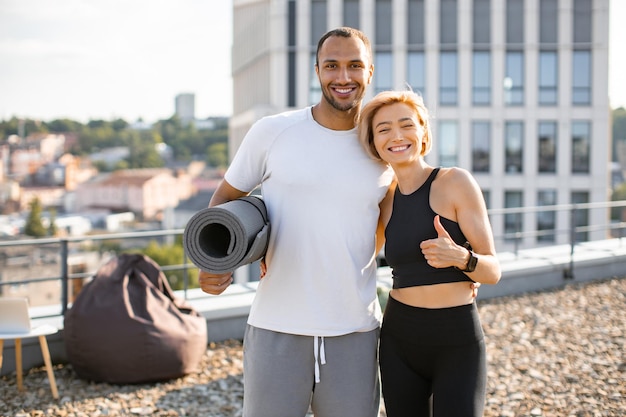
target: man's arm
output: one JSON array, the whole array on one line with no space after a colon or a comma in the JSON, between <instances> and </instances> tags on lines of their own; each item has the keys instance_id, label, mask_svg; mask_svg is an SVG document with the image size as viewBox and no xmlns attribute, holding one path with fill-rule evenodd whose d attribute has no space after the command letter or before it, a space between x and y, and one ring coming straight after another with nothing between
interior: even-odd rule
<instances>
[{"instance_id":1,"label":"man's arm","mask_svg":"<svg viewBox=\"0 0 626 417\"><path fill-rule=\"evenodd\" d=\"M233 271L222 274L213 274L200 270L199 273L199 284L201 289L208 294L219 295L233 282ZM213 195L209 203L209 207L213 207L244 196L249 194L249 193L239 190L232 186L224 178Z\"/></svg>"},{"instance_id":2,"label":"man's arm","mask_svg":"<svg viewBox=\"0 0 626 417\"><path fill-rule=\"evenodd\" d=\"M249 193L239 190L231 185L224 179L223 179L214 193L209 203L209 207L211 207L231 201L240 198L249 194Z\"/></svg>"}]
</instances>

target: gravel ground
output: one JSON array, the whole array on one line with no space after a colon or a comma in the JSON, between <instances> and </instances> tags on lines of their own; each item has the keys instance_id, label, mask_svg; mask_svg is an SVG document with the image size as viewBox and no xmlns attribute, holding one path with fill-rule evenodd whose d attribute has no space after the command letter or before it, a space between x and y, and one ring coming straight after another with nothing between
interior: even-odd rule
<instances>
[{"instance_id":1,"label":"gravel ground","mask_svg":"<svg viewBox=\"0 0 626 417\"><path fill-rule=\"evenodd\" d=\"M533 416L579 417L626 416L626 278L583 284L572 284L561 290L479 301L479 309L486 334L489 365L487 402L485 416L494 417ZM194 416L233 417L241 415L242 392L242 354L240 341L227 341L210 345L203 359L202 372L167 382L155 384L121 386L87 382L77 378L70 365L56 365L55 372L60 395L60 400L52 400L44 368L35 368L26 373L24 378L25 392L17 393L14 373L0 379L0 415L25 417L38 416ZM381 407L381 417L385 416L384 407Z\"/></svg>"}]
</instances>

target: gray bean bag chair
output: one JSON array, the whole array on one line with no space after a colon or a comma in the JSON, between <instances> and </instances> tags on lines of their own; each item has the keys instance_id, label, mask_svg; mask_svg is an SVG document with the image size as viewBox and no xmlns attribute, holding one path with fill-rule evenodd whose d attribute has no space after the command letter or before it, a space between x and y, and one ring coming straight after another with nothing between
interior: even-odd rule
<instances>
[{"instance_id":1,"label":"gray bean bag chair","mask_svg":"<svg viewBox=\"0 0 626 417\"><path fill-rule=\"evenodd\" d=\"M94 279L84 286L64 318L64 338L69 362L79 377L88 380L118 384L155 382L179 377L196 370L207 347L207 329L205 319L182 300L176 299L171 288L159 266L150 257L134 254L124 254L113 259L99 269Z\"/></svg>"}]
</instances>

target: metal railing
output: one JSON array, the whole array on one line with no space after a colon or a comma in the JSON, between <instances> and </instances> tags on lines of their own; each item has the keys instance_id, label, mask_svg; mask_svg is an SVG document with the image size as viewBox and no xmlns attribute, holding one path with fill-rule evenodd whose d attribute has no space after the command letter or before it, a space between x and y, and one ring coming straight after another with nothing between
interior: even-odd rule
<instances>
[{"instance_id":1,"label":"metal railing","mask_svg":"<svg viewBox=\"0 0 626 417\"><path fill-rule=\"evenodd\" d=\"M111 241L128 241L143 242L156 239L170 240L183 234L184 229L102 234L73 237L12 240L0 241L0 295L6 287L51 282L60 282L60 315L64 314L70 304L70 283L93 277L98 269L72 271L70 258L88 250L84 248L73 248L81 244L93 246L100 242ZM558 205L488 210L492 225L498 222L505 223L506 215L515 215L520 221L512 226L516 230L494 235L498 252L505 249L517 255L521 249L532 247L554 245L565 236L570 249L570 268L565 273L565 278L572 278L574 269L574 250L576 245L586 240L580 240L585 235L602 235L602 239L626 237L626 221L611 221L610 209L621 209L621 219L626 219L626 201ZM523 229L521 220L523 215L543 212L568 213L569 227L558 229L535 230ZM189 271L196 268L184 254L183 264L161 265L161 269L166 275L172 271L181 271L183 278L183 293L186 299L189 286ZM593 224L577 224L578 214L592 210L602 210L606 215L596 216L606 220ZM40 262L58 265L58 275L33 276L32 266ZM28 277L24 279L14 278L5 279L6 269L28 268ZM555 241L537 242L537 238L551 237ZM29 247L33 248L26 256L19 249ZM106 257L102 252L100 257Z\"/></svg>"}]
</instances>

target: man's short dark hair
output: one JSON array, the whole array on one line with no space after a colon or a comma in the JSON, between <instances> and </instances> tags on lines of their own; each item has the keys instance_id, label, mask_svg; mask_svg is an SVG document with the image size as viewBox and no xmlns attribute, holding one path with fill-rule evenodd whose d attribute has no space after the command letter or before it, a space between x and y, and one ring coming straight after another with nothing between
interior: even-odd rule
<instances>
[{"instance_id":1,"label":"man's short dark hair","mask_svg":"<svg viewBox=\"0 0 626 417\"><path fill-rule=\"evenodd\" d=\"M327 32L321 37L318 43L316 54L316 66L319 66L319 53L322 46L325 41L329 38L335 36L347 38L355 37L360 39L364 44L366 48L371 65L372 61L372 53L371 44L367 36L362 32L360 30L349 27L340 27L335 29L334 29Z\"/></svg>"}]
</instances>

